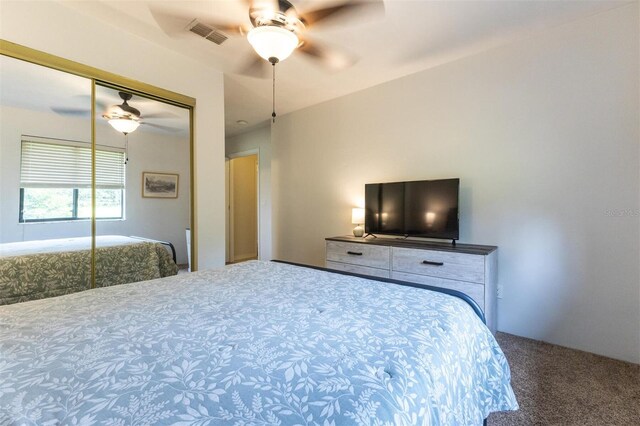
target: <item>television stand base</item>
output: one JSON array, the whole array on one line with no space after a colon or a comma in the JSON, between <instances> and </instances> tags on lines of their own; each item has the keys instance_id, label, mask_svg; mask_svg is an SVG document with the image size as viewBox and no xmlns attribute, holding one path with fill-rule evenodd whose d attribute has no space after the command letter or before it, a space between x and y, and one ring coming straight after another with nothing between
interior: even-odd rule
<instances>
[{"instance_id":1,"label":"television stand base","mask_svg":"<svg viewBox=\"0 0 640 426\"><path fill-rule=\"evenodd\" d=\"M373 238L377 238L377 236L371 233L368 233L364 235L363 239L369 237L367 236L372 236Z\"/></svg>"}]
</instances>

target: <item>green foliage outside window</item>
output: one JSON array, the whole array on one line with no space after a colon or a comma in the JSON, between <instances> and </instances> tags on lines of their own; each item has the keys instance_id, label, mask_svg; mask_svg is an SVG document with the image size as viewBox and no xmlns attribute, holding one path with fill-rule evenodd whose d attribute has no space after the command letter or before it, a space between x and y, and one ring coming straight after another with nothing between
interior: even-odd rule
<instances>
[{"instance_id":1,"label":"green foliage outside window","mask_svg":"<svg viewBox=\"0 0 640 426\"><path fill-rule=\"evenodd\" d=\"M22 208L20 222L59 220L74 220L89 219L91 215L91 190L87 188L78 189L60 188L22 188L21 193L21 204ZM123 189L96 189L96 219L123 219Z\"/></svg>"}]
</instances>

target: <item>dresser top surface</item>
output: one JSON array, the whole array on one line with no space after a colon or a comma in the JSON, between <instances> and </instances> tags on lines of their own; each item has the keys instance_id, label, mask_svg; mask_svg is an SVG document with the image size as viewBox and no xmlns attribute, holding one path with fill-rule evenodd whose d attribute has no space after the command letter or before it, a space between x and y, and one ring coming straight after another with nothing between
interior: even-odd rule
<instances>
[{"instance_id":1,"label":"dresser top surface","mask_svg":"<svg viewBox=\"0 0 640 426\"><path fill-rule=\"evenodd\" d=\"M442 251L481 255L487 255L498 249L496 246L465 244L457 243L454 245L449 242L427 241L400 238L382 237L375 238L371 237L367 238L350 236L338 236L334 237L329 237L324 240L329 241L355 243L368 245L387 246L405 248Z\"/></svg>"}]
</instances>

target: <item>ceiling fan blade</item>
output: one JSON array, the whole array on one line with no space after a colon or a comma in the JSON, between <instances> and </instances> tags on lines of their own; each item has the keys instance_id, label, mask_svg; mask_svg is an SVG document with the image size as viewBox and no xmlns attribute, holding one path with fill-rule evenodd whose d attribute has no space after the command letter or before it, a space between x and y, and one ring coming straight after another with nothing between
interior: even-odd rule
<instances>
[{"instance_id":1,"label":"ceiling fan blade","mask_svg":"<svg viewBox=\"0 0 640 426\"><path fill-rule=\"evenodd\" d=\"M153 123L146 122L142 122L139 124L143 125L156 128L170 132L179 132L183 130L183 129L176 128L162 125L160 125Z\"/></svg>"},{"instance_id":2,"label":"ceiling fan blade","mask_svg":"<svg viewBox=\"0 0 640 426\"><path fill-rule=\"evenodd\" d=\"M165 111L161 112L159 112L148 114L144 114L140 117L143 119L166 119L179 118L179 116L178 115L171 112Z\"/></svg>"},{"instance_id":3,"label":"ceiling fan blade","mask_svg":"<svg viewBox=\"0 0 640 426\"><path fill-rule=\"evenodd\" d=\"M108 107L106 103L98 100L97 99L95 103L97 111L105 111Z\"/></svg>"},{"instance_id":4,"label":"ceiling fan blade","mask_svg":"<svg viewBox=\"0 0 640 426\"><path fill-rule=\"evenodd\" d=\"M299 17L308 27L330 19L334 19L352 12L358 12L358 16L360 16L364 13L384 13L384 3L380 0L370 1L360 0L356 0L334 6L308 11L299 14Z\"/></svg>"},{"instance_id":5,"label":"ceiling fan blade","mask_svg":"<svg viewBox=\"0 0 640 426\"><path fill-rule=\"evenodd\" d=\"M108 109L109 106L104 102L100 100L96 99L96 102L95 102L97 109L98 112L103 112ZM89 95L73 95L72 98L77 99L82 99L82 103L86 102L87 105L90 105L91 101L91 96Z\"/></svg>"},{"instance_id":6,"label":"ceiling fan blade","mask_svg":"<svg viewBox=\"0 0 640 426\"><path fill-rule=\"evenodd\" d=\"M280 10L284 12L283 7L289 8L289 5L285 6L285 3L282 3L277 0L242 0L249 8L249 10L256 10L260 9L267 10L276 11Z\"/></svg>"},{"instance_id":7,"label":"ceiling fan blade","mask_svg":"<svg viewBox=\"0 0 640 426\"><path fill-rule=\"evenodd\" d=\"M337 49L320 45L307 39L302 39L302 45L297 50L313 59L319 60L323 65L332 70L336 71L345 69L351 66L357 62L358 58L353 55Z\"/></svg>"},{"instance_id":8,"label":"ceiling fan blade","mask_svg":"<svg viewBox=\"0 0 640 426\"><path fill-rule=\"evenodd\" d=\"M84 109L73 108L55 107L51 107L51 110L58 114L62 115L75 116L89 116L91 112L90 110Z\"/></svg>"},{"instance_id":9,"label":"ceiling fan blade","mask_svg":"<svg viewBox=\"0 0 640 426\"><path fill-rule=\"evenodd\" d=\"M266 61L262 58L256 55L251 55L251 59L247 62L239 69L237 73L247 76L257 78L268 78L271 74L271 65Z\"/></svg>"}]
</instances>

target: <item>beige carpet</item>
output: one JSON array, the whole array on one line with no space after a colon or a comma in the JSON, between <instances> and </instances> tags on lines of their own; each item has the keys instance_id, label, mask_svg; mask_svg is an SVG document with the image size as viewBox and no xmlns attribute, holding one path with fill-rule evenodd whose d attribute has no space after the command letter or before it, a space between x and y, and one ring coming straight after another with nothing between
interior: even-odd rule
<instances>
[{"instance_id":1,"label":"beige carpet","mask_svg":"<svg viewBox=\"0 0 640 426\"><path fill-rule=\"evenodd\" d=\"M640 425L640 366L550 344L498 332L497 338L510 364L512 375L512 384L520 406L520 411L491 414L489 418L488 426L541 425L574 425L587 426Z\"/></svg>"}]
</instances>

